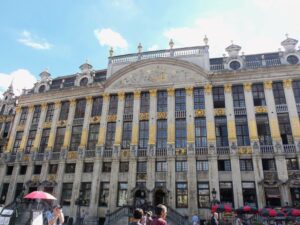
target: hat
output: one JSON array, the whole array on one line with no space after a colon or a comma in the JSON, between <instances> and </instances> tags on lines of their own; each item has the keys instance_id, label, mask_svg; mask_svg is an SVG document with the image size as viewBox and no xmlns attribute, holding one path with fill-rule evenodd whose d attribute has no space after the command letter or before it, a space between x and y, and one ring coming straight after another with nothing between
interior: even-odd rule
<instances>
[{"instance_id":1,"label":"hat","mask_svg":"<svg viewBox=\"0 0 300 225\"><path fill-rule=\"evenodd\" d=\"M53 206L53 209L57 208L61 209L62 208L61 205L57 204Z\"/></svg>"}]
</instances>

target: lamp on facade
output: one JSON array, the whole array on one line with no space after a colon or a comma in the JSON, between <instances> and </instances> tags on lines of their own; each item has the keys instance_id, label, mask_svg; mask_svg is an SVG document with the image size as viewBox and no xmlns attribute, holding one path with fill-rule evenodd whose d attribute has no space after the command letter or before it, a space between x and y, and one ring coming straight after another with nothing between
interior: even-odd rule
<instances>
[{"instance_id":1,"label":"lamp on facade","mask_svg":"<svg viewBox=\"0 0 300 225\"><path fill-rule=\"evenodd\" d=\"M212 203L212 206L216 204L218 201L216 200L217 192L214 187L211 192L212 196L213 199L211 203Z\"/></svg>"}]
</instances>

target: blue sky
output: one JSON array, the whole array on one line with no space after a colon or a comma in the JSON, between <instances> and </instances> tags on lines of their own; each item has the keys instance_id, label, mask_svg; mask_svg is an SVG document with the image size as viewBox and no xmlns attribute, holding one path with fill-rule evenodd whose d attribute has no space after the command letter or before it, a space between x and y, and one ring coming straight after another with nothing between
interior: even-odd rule
<instances>
[{"instance_id":1,"label":"blue sky","mask_svg":"<svg viewBox=\"0 0 300 225\"><path fill-rule=\"evenodd\" d=\"M203 45L204 34L208 36L211 56L222 56L225 52L225 48L233 41L241 46L245 54L274 51L281 47L280 43L285 37L285 33L296 39L300 38L300 23L298 11L300 7L300 0L158 0L57 0L47 1L29 0L23 1L11 0L9 1L1 1L0 28L1 41L0 46L1 53L0 68L0 93L6 89L12 79L17 92L24 87L29 89L38 78L38 74L47 68L53 77L75 73L79 71L78 67L88 59L95 69L102 69L107 67L107 61L109 46L114 46L115 55L121 54L134 53L139 42L142 42L143 51L168 48L169 39L173 38L176 47Z\"/></svg>"}]
</instances>

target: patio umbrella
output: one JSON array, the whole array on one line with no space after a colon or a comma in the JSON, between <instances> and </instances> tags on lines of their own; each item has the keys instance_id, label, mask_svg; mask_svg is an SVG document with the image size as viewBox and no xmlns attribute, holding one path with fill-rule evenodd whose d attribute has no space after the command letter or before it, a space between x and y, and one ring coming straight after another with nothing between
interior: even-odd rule
<instances>
[{"instance_id":1,"label":"patio umbrella","mask_svg":"<svg viewBox=\"0 0 300 225\"><path fill-rule=\"evenodd\" d=\"M29 199L41 199L56 200L56 198L52 195L48 193L41 191L34 191L30 193L25 196L24 198Z\"/></svg>"},{"instance_id":2,"label":"patio umbrella","mask_svg":"<svg viewBox=\"0 0 300 225\"><path fill-rule=\"evenodd\" d=\"M251 206L245 205L247 206L240 207L235 210L237 214L255 214L259 211L258 210L256 207L252 206Z\"/></svg>"},{"instance_id":3,"label":"patio umbrella","mask_svg":"<svg viewBox=\"0 0 300 225\"><path fill-rule=\"evenodd\" d=\"M264 217L284 217L286 216L284 212L282 212L279 210L277 210L269 208L264 208L260 210L259 209L259 214Z\"/></svg>"},{"instance_id":4,"label":"patio umbrella","mask_svg":"<svg viewBox=\"0 0 300 225\"><path fill-rule=\"evenodd\" d=\"M219 212L217 213L226 212L232 212L233 209L232 208L229 204L215 204L217 205L213 205L211 211L214 212Z\"/></svg>"},{"instance_id":5,"label":"patio umbrella","mask_svg":"<svg viewBox=\"0 0 300 225\"><path fill-rule=\"evenodd\" d=\"M283 208L281 211L287 215L285 216L294 217L300 217L300 211L299 209L291 208Z\"/></svg>"}]
</instances>

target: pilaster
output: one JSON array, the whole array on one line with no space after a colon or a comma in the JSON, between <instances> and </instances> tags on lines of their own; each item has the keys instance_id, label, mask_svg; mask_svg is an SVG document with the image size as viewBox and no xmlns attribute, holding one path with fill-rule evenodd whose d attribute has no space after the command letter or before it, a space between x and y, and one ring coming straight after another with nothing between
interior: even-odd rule
<instances>
[{"instance_id":1,"label":"pilaster","mask_svg":"<svg viewBox=\"0 0 300 225\"><path fill-rule=\"evenodd\" d=\"M5 201L5 205L6 205L12 202L14 198L15 193L17 184L17 178L19 174L20 166L20 164L19 163L15 163L14 166L10 181L8 190L10 190L7 192L7 196Z\"/></svg>"},{"instance_id":2,"label":"pilaster","mask_svg":"<svg viewBox=\"0 0 300 225\"><path fill-rule=\"evenodd\" d=\"M77 159L76 164L75 174L77 174L74 177L73 187L72 194L72 199L75 200L79 197L80 193L81 182L82 178L83 166L83 160L81 159ZM79 206L75 207L75 201L71 201L71 203L70 208L72 209L70 215L74 218L76 218L77 208Z\"/></svg>"},{"instance_id":3,"label":"pilaster","mask_svg":"<svg viewBox=\"0 0 300 225\"><path fill-rule=\"evenodd\" d=\"M235 208L243 206L243 197L242 186L241 173L240 169L239 156L235 154L235 156L233 153L230 157L231 162L232 176L233 188L234 198L234 202Z\"/></svg>"},{"instance_id":4,"label":"pilaster","mask_svg":"<svg viewBox=\"0 0 300 225\"><path fill-rule=\"evenodd\" d=\"M149 139L148 144L152 146L155 146L156 142L156 131L157 113L157 90L155 89L153 89L149 91L150 93L150 101L149 118Z\"/></svg>"},{"instance_id":5,"label":"pilaster","mask_svg":"<svg viewBox=\"0 0 300 225\"><path fill-rule=\"evenodd\" d=\"M224 84L225 98L226 114L227 120L228 138L230 143L236 143L237 139L236 134L235 117L233 104L232 89L232 85L230 84Z\"/></svg>"},{"instance_id":6,"label":"pilaster","mask_svg":"<svg viewBox=\"0 0 300 225\"><path fill-rule=\"evenodd\" d=\"M114 146L120 146L122 137L122 131L123 121L124 103L125 94L122 90L121 92L118 92L118 102L117 117L116 126L115 137L115 141Z\"/></svg>"},{"instance_id":7,"label":"pilaster","mask_svg":"<svg viewBox=\"0 0 300 225\"><path fill-rule=\"evenodd\" d=\"M258 208L261 208L265 206L266 204L265 199L264 188L262 183L264 179L263 169L262 164L262 160L259 154L255 153L252 156L253 165L255 182L257 198L258 206Z\"/></svg>"},{"instance_id":8,"label":"pilaster","mask_svg":"<svg viewBox=\"0 0 300 225\"><path fill-rule=\"evenodd\" d=\"M166 186L168 191L169 189L168 204L169 206L173 208L176 208L176 180L175 163L175 157L173 154L172 156L168 156L167 161L167 169Z\"/></svg>"},{"instance_id":9,"label":"pilaster","mask_svg":"<svg viewBox=\"0 0 300 225\"><path fill-rule=\"evenodd\" d=\"M214 112L214 108L212 92L212 85L210 84L206 84L205 87L205 112L206 118L207 136L207 140L210 146L211 143L214 147L215 145L216 140L215 127Z\"/></svg>"},{"instance_id":10,"label":"pilaster","mask_svg":"<svg viewBox=\"0 0 300 225\"><path fill-rule=\"evenodd\" d=\"M45 120L46 115L47 105L45 102L44 104L42 104L41 108L41 112L38 124L38 126L35 139L34 141L33 150L36 151L37 151L40 145L40 142L42 134L43 128L43 124Z\"/></svg>"},{"instance_id":11,"label":"pilaster","mask_svg":"<svg viewBox=\"0 0 300 225\"><path fill-rule=\"evenodd\" d=\"M108 110L109 104L109 94L107 93L103 93L103 102L101 115L99 132L98 139L97 147L100 148L98 147L104 146L105 142L106 133L107 117Z\"/></svg>"},{"instance_id":12,"label":"pilaster","mask_svg":"<svg viewBox=\"0 0 300 225\"><path fill-rule=\"evenodd\" d=\"M93 100L92 96L88 96L87 98L86 96L87 105L86 103L85 114L84 119L82 132L80 145L79 148L84 149L86 149L88 137L89 123L89 119L91 114L93 102Z\"/></svg>"},{"instance_id":13,"label":"pilaster","mask_svg":"<svg viewBox=\"0 0 300 225\"><path fill-rule=\"evenodd\" d=\"M130 198L128 203L133 205L134 201L134 194L136 193L132 193L132 190L136 187L136 183L137 165L137 158L132 155L131 154L129 161L128 179L128 198ZM148 179L148 175L147 173L147 177ZM147 168L148 170L148 167Z\"/></svg>"},{"instance_id":14,"label":"pilaster","mask_svg":"<svg viewBox=\"0 0 300 225\"><path fill-rule=\"evenodd\" d=\"M187 87L186 89L185 87L186 93L186 114L187 132L187 140L188 146L191 146L193 150L194 149L195 141L195 133L194 114L194 106L193 91L193 87Z\"/></svg>"},{"instance_id":15,"label":"pilaster","mask_svg":"<svg viewBox=\"0 0 300 225\"><path fill-rule=\"evenodd\" d=\"M215 189L216 191L216 199L219 200L220 200L220 193L219 182L218 165L218 159L216 154L212 154L208 155L209 175L209 178L213 178L214 179L209 179L210 195L212 192L212 190ZM213 197L211 194L210 198L211 199L213 199Z\"/></svg>"},{"instance_id":16,"label":"pilaster","mask_svg":"<svg viewBox=\"0 0 300 225\"><path fill-rule=\"evenodd\" d=\"M61 160L58 165L57 178L56 180L57 184L56 188L54 189L54 193L56 197L58 202L61 202L61 198L63 183L63 178L65 171L65 161L63 160Z\"/></svg>"},{"instance_id":17,"label":"pilaster","mask_svg":"<svg viewBox=\"0 0 300 225\"><path fill-rule=\"evenodd\" d=\"M61 103L62 102L59 101L55 102L55 107L53 116L52 121L50 133L47 146L47 150L52 150L53 146L54 146L56 131L57 127L57 123L58 121L61 108Z\"/></svg>"},{"instance_id":18,"label":"pilaster","mask_svg":"<svg viewBox=\"0 0 300 225\"><path fill-rule=\"evenodd\" d=\"M64 138L63 147L64 149L68 149L70 144L71 135L72 127L75 111L76 103L76 99L71 99L70 102L70 108L69 112L68 117L66 128L66 130Z\"/></svg>"},{"instance_id":19,"label":"pilaster","mask_svg":"<svg viewBox=\"0 0 300 225\"><path fill-rule=\"evenodd\" d=\"M118 175L117 177L115 173L118 173L119 169L119 160L114 158L112 161L111 169L110 184L109 197L108 208L113 212L117 207L118 186Z\"/></svg>"},{"instance_id":20,"label":"pilaster","mask_svg":"<svg viewBox=\"0 0 300 225\"><path fill-rule=\"evenodd\" d=\"M198 203L196 199L198 198L197 193L197 184L196 165L196 161L194 156L192 155L188 155L187 161L188 165L187 177L188 183L188 207L189 215L194 215L198 214Z\"/></svg>"},{"instance_id":21,"label":"pilaster","mask_svg":"<svg viewBox=\"0 0 300 225\"><path fill-rule=\"evenodd\" d=\"M34 110L34 106L32 104L29 108L29 109L26 121L24 128L24 130L23 134L22 139L19 150L17 151L24 151L26 144L28 136L31 123L33 115Z\"/></svg>"},{"instance_id":22,"label":"pilaster","mask_svg":"<svg viewBox=\"0 0 300 225\"><path fill-rule=\"evenodd\" d=\"M140 96L141 92L138 90L137 89L134 93L133 111L132 131L131 141L131 145L133 146L137 146L138 144L138 139L139 121L140 103ZM151 111L151 106L150 109ZM151 102L150 103L151 105Z\"/></svg>"},{"instance_id":23,"label":"pilaster","mask_svg":"<svg viewBox=\"0 0 300 225\"><path fill-rule=\"evenodd\" d=\"M175 89L173 88L169 88L167 89L168 95L168 101L167 99L168 109L167 116L168 130L167 141L168 145L175 145L175 98L174 93L175 95Z\"/></svg>"},{"instance_id":24,"label":"pilaster","mask_svg":"<svg viewBox=\"0 0 300 225\"><path fill-rule=\"evenodd\" d=\"M89 213L91 217L92 216L97 215L98 208L98 204L100 191L100 181L102 164L102 160L98 158L95 161L94 159L93 177L92 181L91 194L89 209Z\"/></svg>"}]
</instances>

